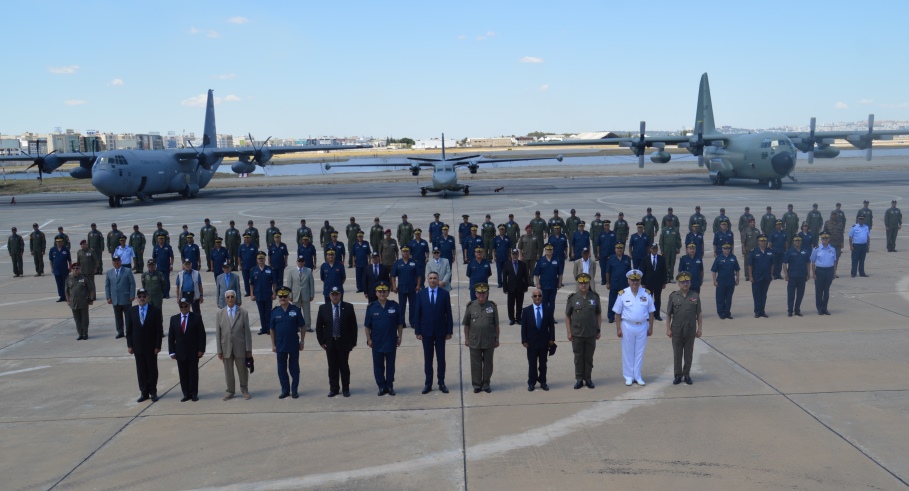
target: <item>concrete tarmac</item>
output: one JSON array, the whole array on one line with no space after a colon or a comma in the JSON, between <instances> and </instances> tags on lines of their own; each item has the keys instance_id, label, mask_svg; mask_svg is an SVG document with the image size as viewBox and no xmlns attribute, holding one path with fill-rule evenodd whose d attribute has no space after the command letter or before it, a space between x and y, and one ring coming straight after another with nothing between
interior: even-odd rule
<instances>
[{"instance_id":1,"label":"concrete tarmac","mask_svg":"<svg viewBox=\"0 0 909 491\"><path fill-rule=\"evenodd\" d=\"M19 196L17 206L2 204L0 231L15 225L26 235L36 221L51 240L60 225L76 244L95 221L105 235L114 221L128 234L136 223L149 239L159 220L175 239L185 222L196 233L207 216L222 234L231 218L242 231L250 218L263 233L272 218L291 241L302 217L317 231L326 218L341 231L352 215L367 230L375 216L394 231L403 213L425 231L435 211L455 230L465 212L478 224L487 212L500 224L512 213L523 226L538 209L547 220L556 207L566 219L572 207L589 223L597 210L613 222L620 210L633 225L651 205L659 219L670 205L684 223L698 204L710 223L723 206L735 225L745 205L759 218L768 204L779 218L791 202L802 220L815 201L826 218L839 200L851 225L863 199L870 199L875 217L866 278L849 278L849 255L841 261L830 304L831 316L816 315L813 283L809 279L800 317L787 318L785 282L773 281L765 319L754 319L750 287L743 281L734 294L733 320L718 320L710 281L703 286L704 337L696 342L692 386L672 384L672 351L663 323L656 323L642 367L647 386L626 387L622 380L620 343L613 326L604 322L595 357L594 389L574 390L572 353L565 335L563 308L576 283L568 278L558 295L557 354L549 359L549 391L527 392L527 364L518 326L508 326L504 293L495 289L491 297L500 307L502 342L496 352L491 394L472 393L468 356L459 327L446 348L450 394L419 394L424 381L421 344L407 328L397 361L396 397L377 395L363 329L351 358L351 398L328 398L327 362L312 333L301 356L301 398L280 400L275 360L267 336L253 336L256 371L250 377L251 400L222 401L226 382L214 346L213 274L202 272L207 300L201 305L209 342L200 370L200 401L181 403L176 363L160 354L159 402L138 404L134 361L116 335L111 307L99 300L91 309L90 340L75 342L75 326L66 304L56 303L53 276L36 278L30 256L24 256L26 278L12 278L10 261L0 263L0 464L3 489L522 489L905 489L909 480L909 336L909 237L899 236L896 253L885 253L883 216L892 199L905 200L909 174L903 169L813 173L775 192L746 182L713 187L704 175L677 175L487 180L473 184L470 195L419 197L416 182L206 189L194 200L163 197L153 204L131 203L112 210L97 193ZM458 324L469 298L463 264L454 264L452 303ZM350 277L344 286L362 324L366 303ZM254 334L259 325L257 309L245 298ZM178 312L174 300L165 300L165 319ZM676 284L663 291L664 304Z\"/></svg>"}]
</instances>

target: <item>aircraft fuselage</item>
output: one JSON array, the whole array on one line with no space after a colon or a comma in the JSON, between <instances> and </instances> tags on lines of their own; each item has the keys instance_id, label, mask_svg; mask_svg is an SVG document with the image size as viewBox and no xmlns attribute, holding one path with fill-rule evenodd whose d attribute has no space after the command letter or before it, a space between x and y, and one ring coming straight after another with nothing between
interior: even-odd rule
<instances>
[{"instance_id":1,"label":"aircraft fuselage","mask_svg":"<svg viewBox=\"0 0 909 491\"><path fill-rule=\"evenodd\" d=\"M177 193L192 196L209 183L220 163L220 159L216 159L208 170L198 166L195 160L179 160L171 150L116 150L101 153L92 168L92 184L101 193L110 198L149 197L160 194Z\"/></svg>"},{"instance_id":2,"label":"aircraft fuselage","mask_svg":"<svg viewBox=\"0 0 909 491\"><path fill-rule=\"evenodd\" d=\"M738 135L723 135L727 140L724 147L704 147L704 155L712 177L751 179L763 181L778 179L788 176L793 172L796 164L796 150L789 137L780 133L757 133ZM703 140L710 140L709 136L705 135Z\"/></svg>"}]
</instances>

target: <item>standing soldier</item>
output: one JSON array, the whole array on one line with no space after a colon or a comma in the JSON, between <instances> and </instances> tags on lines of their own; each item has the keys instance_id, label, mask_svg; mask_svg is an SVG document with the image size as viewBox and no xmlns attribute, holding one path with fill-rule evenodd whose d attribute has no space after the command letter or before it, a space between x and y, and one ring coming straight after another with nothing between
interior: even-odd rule
<instances>
[{"instance_id":1,"label":"standing soldier","mask_svg":"<svg viewBox=\"0 0 909 491\"><path fill-rule=\"evenodd\" d=\"M849 239L852 263L851 268L851 277L855 278L857 273L862 277L868 276L865 272L865 260L867 253L870 248L870 230L865 223L865 216L860 214L857 218L857 223L851 227L849 234Z\"/></svg>"},{"instance_id":2,"label":"standing soldier","mask_svg":"<svg viewBox=\"0 0 909 491\"><path fill-rule=\"evenodd\" d=\"M23 272L24 239L21 236L17 234L17 228L12 226L11 235L8 239L8 252L11 258L14 277L23 277ZM94 272L94 266L92 266L92 272Z\"/></svg>"},{"instance_id":3,"label":"standing soldier","mask_svg":"<svg viewBox=\"0 0 909 491\"><path fill-rule=\"evenodd\" d=\"M637 268L642 268L641 264L644 260L648 253L650 246L653 242L643 231L644 230L644 226L643 222L637 222L636 226L637 232L632 235L628 246L631 251L633 266Z\"/></svg>"},{"instance_id":4,"label":"standing soldier","mask_svg":"<svg viewBox=\"0 0 909 491\"><path fill-rule=\"evenodd\" d=\"M305 319L301 311L294 305L290 303L289 296L291 292L288 288L282 287L276 292L280 303L270 313L269 323L272 346L272 351L277 354L277 363L279 380L281 387L280 400L290 396L295 399L299 397L298 390L300 374L299 355L304 348L305 330Z\"/></svg>"},{"instance_id":5,"label":"standing soldier","mask_svg":"<svg viewBox=\"0 0 909 491\"><path fill-rule=\"evenodd\" d=\"M641 287L641 271L634 269L626 273L629 286L619 292L619 297L610 310L617 316L616 326L617 337L621 338L623 374L626 386L630 386L634 380L640 387L645 385L642 375L643 358L648 338L652 335L653 328L655 307L650 292Z\"/></svg>"},{"instance_id":6,"label":"standing soldier","mask_svg":"<svg viewBox=\"0 0 909 491\"><path fill-rule=\"evenodd\" d=\"M461 248L463 264L468 264L468 238L471 234L471 231L473 224L469 222L469 215L465 214L462 217L463 221L458 230Z\"/></svg>"},{"instance_id":7,"label":"standing soldier","mask_svg":"<svg viewBox=\"0 0 909 491\"><path fill-rule=\"evenodd\" d=\"M306 220L301 218L300 222L300 226L296 232L296 244L301 244L303 236L308 236L311 242L313 238L313 233L311 228L306 225Z\"/></svg>"},{"instance_id":8,"label":"standing soldier","mask_svg":"<svg viewBox=\"0 0 909 491\"><path fill-rule=\"evenodd\" d=\"M784 265L784 277L787 284L787 297L788 317L795 315L801 317L800 307L804 295L808 272L808 265L810 261L810 252L802 249L802 238L796 235L792 240L792 246L785 252L783 261Z\"/></svg>"},{"instance_id":9,"label":"standing soldier","mask_svg":"<svg viewBox=\"0 0 909 491\"><path fill-rule=\"evenodd\" d=\"M433 247L437 247L439 245L437 243L442 234L441 233L441 229L444 224L440 220L440 213L437 212L433 214L434 220L430 223L428 227L429 237L429 241Z\"/></svg>"},{"instance_id":10,"label":"standing soldier","mask_svg":"<svg viewBox=\"0 0 909 491\"><path fill-rule=\"evenodd\" d=\"M156 271L160 273L164 279L163 294L163 298L169 298L170 286L170 274L173 269L174 257L173 249L170 245L165 243L163 236L159 236L156 244L153 249L152 256L156 266Z\"/></svg>"},{"instance_id":11,"label":"standing soldier","mask_svg":"<svg viewBox=\"0 0 909 491\"><path fill-rule=\"evenodd\" d=\"M503 271L505 268L510 257L510 253L512 249L512 242L506 234L506 228L504 224L500 224L498 227L499 235L495 237L493 242L494 258L496 263L497 277L497 287L502 289L503 281Z\"/></svg>"},{"instance_id":12,"label":"standing soldier","mask_svg":"<svg viewBox=\"0 0 909 491\"><path fill-rule=\"evenodd\" d=\"M729 221L723 221L719 223L719 227L715 234L713 242L713 248L715 257L719 257L722 245L727 244L734 248L734 237L733 233L729 231Z\"/></svg>"},{"instance_id":13,"label":"standing soldier","mask_svg":"<svg viewBox=\"0 0 909 491\"><path fill-rule=\"evenodd\" d=\"M480 283L487 283L492 274L492 268L489 262L484 258L485 250L481 245L474 248L475 254L475 258L469 262L465 273L469 280L469 287L471 300L476 300L476 298L474 286Z\"/></svg>"},{"instance_id":14,"label":"standing soldier","mask_svg":"<svg viewBox=\"0 0 909 491\"><path fill-rule=\"evenodd\" d=\"M245 292L245 297L250 297L250 276L252 269L256 264L256 258L259 252L256 246L252 241L251 233L245 232L243 236L243 242L239 248L239 265L241 270Z\"/></svg>"},{"instance_id":15,"label":"standing soldier","mask_svg":"<svg viewBox=\"0 0 909 491\"><path fill-rule=\"evenodd\" d=\"M493 361L494 349L499 347L499 318L496 304L488 299L489 284L484 283L478 283L473 286L475 299L468 303L463 319L465 344L470 350L471 378L474 393L482 392L491 393L490 381L493 370Z\"/></svg>"},{"instance_id":16,"label":"standing soldier","mask_svg":"<svg viewBox=\"0 0 909 491\"><path fill-rule=\"evenodd\" d=\"M398 224L396 237L401 247L408 245L413 238L413 234L414 228L412 224L408 222L408 218L406 214L403 214L401 218L402 220L399 226Z\"/></svg>"},{"instance_id":17,"label":"standing soldier","mask_svg":"<svg viewBox=\"0 0 909 491\"><path fill-rule=\"evenodd\" d=\"M369 243L364 240L364 233L361 229L357 234L356 241L352 244L350 252L351 257L354 258L356 281L356 293L363 293L365 290L365 271L369 264L372 250Z\"/></svg>"},{"instance_id":18,"label":"standing soldier","mask_svg":"<svg viewBox=\"0 0 909 491\"><path fill-rule=\"evenodd\" d=\"M661 219L665 229L666 220L669 219L671 220L671 224L678 230L680 229L680 222L677 216L673 212L673 208L668 206L667 210L667 214Z\"/></svg>"},{"instance_id":19,"label":"standing soldier","mask_svg":"<svg viewBox=\"0 0 909 491\"><path fill-rule=\"evenodd\" d=\"M726 217L725 208L720 208L720 214L714 219L713 226L713 233L716 234L720 229L720 224L725 221L731 226L730 220L727 215ZM706 233L706 229L701 232Z\"/></svg>"},{"instance_id":20,"label":"standing soldier","mask_svg":"<svg viewBox=\"0 0 909 491\"><path fill-rule=\"evenodd\" d=\"M142 288L146 289L149 299L149 303L162 310L164 293L168 285L168 281L162 273L156 269L156 259L149 259L147 262L147 271L142 273L141 280Z\"/></svg>"},{"instance_id":21,"label":"standing soldier","mask_svg":"<svg viewBox=\"0 0 909 491\"><path fill-rule=\"evenodd\" d=\"M143 262L144 250L146 246L146 240L145 235L140 232L138 225L134 225L132 230L134 230L129 239L129 244L135 253L134 270L137 274L142 274L143 270Z\"/></svg>"},{"instance_id":22,"label":"standing soldier","mask_svg":"<svg viewBox=\"0 0 909 491\"><path fill-rule=\"evenodd\" d=\"M702 313L699 293L690 289L690 278L687 273L681 272L678 277L679 290L670 294L667 311L666 326L666 335L671 338L674 356L674 375L673 384L678 386L684 378L686 384L691 385L690 371L693 353L694 339L702 337Z\"/></svg>"},{"instance_id":23,"label":"standing soldier","mask_svg":"<svg viewBox=\"0 0 909 491\"><path fill-rule=\"evenodd\" d=\"M354 262L353 246L357 241L358 233L362 231L360 225L356 223L355 217L350 217L350 223L346 227L345 231L348 242L347 249L350 253L348 259L348 268L353 268Z\"/></svg>"},{"instance_id":24,"label":"standing soldier","mask_svg":"<svg viewBox=\"0 0 909 491\"><path fill-rule=\"evenodd\" d=\"M603 220L603 231L599 234L595 240L595 246L601 277L601 285L606 285L606 273L605 269L609 259L615 252L615 246L617 242L616 236L614 231L610 230L611 224L611 220Z\"/></svg>"},{"instance_id":25,"label":"standing soldier","mask_svg":"<svg viewBox=\"0 0 909 491\"><path fill-rule=\"evenodd\" d=\"M672 282L675 275L676 259L681 250L682 241L677 226L675 226L668 214L663 221L663 229L660 234L658 243L660 250L662 250L666 261L667 277L667 282Z\"/></svg>"},{"instance_id":26,"label":"standing soldier","mask_svg":"<svg viewBox=\"0 0 909 491\"><path fill-rule=\"evenodd\" d=\"M116 250L120 245L120 238L125 236L122 232L118 230L116 223L111 223L111 231L107 235L106 239L107 243L107 249L109 254L113 255Z\"/></svg>"},{"instance_id":27,"label":"standing soldier","mask_svg":"<svg viewBox=\"0 0 909 491\"><path fill-rule=\"evenodd\" d=\"M94 279L96 268L96 258L98 257L94 251L88 247L88 243L85 239L80 242L80 248L77 252L76 261L80 266L80 271L87 281L91 283L93 292L96 292Z\"/></svg>"},{"instance_id":28,"label":"standing soldier","mask_svg":"<svg viewBox=\"0 0 909 491\"><path fill-rule=\"evenodd\" d=\"M342 242L338 241L338 235L339 235L337 231L333 231L330 236L330 240L325 244L323 252L328 252L326 251L331 250L335 252L337 261L343 266L344 260L347 255L347 250Z\"/></svg>"},{"instance_id":29,"label":"standing soldier","mask_svg":"<svg viewBox=\"0 0 909 491\"><path fill-rule=\"evenodd\" d=\"M271 246L274 242L274 234L281 234L280 230L275 224L275 220L270 220L270 226L265 233L266 249ZM257 247L260 247L258 243L257 242ZM322 245L324 246L324 242ZM327 233L326 238L327 240Z\"/></svg>"},{"instance_id":30,"label":"standing soldier","mask_svg":"<svg viewBox=\"0 0 909 491\"><path fill-rule=\"evenodd\" d=\"M569 218L566 221L565 229L569 238L573 236L575 231L577 231L579 225L582 221L581 218L577 217L575 209L571 209Z\"/></svg>"},{"instance_id":31,"label":"standing soldier","mask_svg":"<svg viewBox=\"0 0 909 491\"><path fill-rule=\"evenodd\" d=\"M696 255L698 258L702 258L704 253L704 238L701 229L700 223L696 222L690 225L690 232L686 236L685 243L689 245L693 243L696 245Z\"/></svg>"},{"instance_id":32,"label":"standing soldier","mask_svg":"<svg viewBox=\"0 0 909 491\"><path fill-rule=\"evenodd\" d=\"M774 259L774 254L771 250L767 248L767 237L762 235L758 239L758 248L754 249L750 254L750 262L749 269L754 305L755 318L763 317L767 317L765 310L767 295L771 281L773 280L772 272Z\"/></svg>"},{"instance_id":33,"label":"standing soldier","mask_svg":"<svg viewBox=\"0 0 909 491\"><path fill-rule=\"evenodd\" d=\"M190 261L193 270L199 271L201 256L201 252L198 245L194 243L194 234L190 232L185 235L186 244L181 251L181 262Z\"/></svg>"},{"instance_id":34,"label":"standing soldier","mask_svg":"<svg viewBox=\"0 0 909 491\"><path fill-rule=\"evenodd\" d=\"M276 288L282 288L284 280L284 271L287 265L289 254L286 244L281 242L281 233L276 233L273 237L273 242L268 251L268 255L270 262L270 266L273 271Z\"/></svg>"},{"instance_id":35,"label":"standing soldier","mask_svg":"<svg viewBox=\"0 0 909 491\"><path fill-rule=\"evenodd\" d=\"M603 220L601 220L601 216L600 212L596 212L595 218L591 223L589 229L590 237L592 244L592 248L594 260L599 258L599 250L597 242L600 234L603 230Z\"/></svg>"},{"instance_id":36,"label":"standing soldier","mask_svg":"<svg viewBox=\"0 0 909 491\"><path fill-rule=\"evenodd\" d=\"M182 224L182 233L178 237L178 246L177 250L181 255L181 265L184 258L182 256L185 246L189 243L187 239L190 235L194 236L195 235L188 231L188 227L186 224Z\"/></svg>"},{"instance_id":37,"label":"standing soldier","mask_svg":"<svg viewBox=\"0 0 909 491\"><path fill-rule=\"evenodd\" d=\"M214 241L214 246L210 252L209 267L213 274L216 281L223 272L223 264L229 264L229 253L227 249L222 246L224 240L220 237L216 237Z\"/></svg>"},{"instance_id":38,"label":"standing soldier","mask_svg":"<svg viewBox=\"0 0 909 491\"><path fill-rule=\"evenodd\" d=\"M818 204L814 203L811 211L807 213L806 220L809 230L813 237L813 241L811 245L812 248L816 247L819 243L819 236L824 223L824 219L818 209Z\"/></svg>"},{"instance_id":39,"label":"standing soldier","mask_svg":"<svg viewBox=\"0 0 909 491\"><path fill-rule=\"evenodd\" d=\"M244 232L244 234L248 234L250 235L252 246L253 244L257 250L260 246L260 241L258 229L254 227L254 223L253 220L248 220L248 228Z\"/></svg>"},{"instance_id":40,"label":"standing soldier","mask_svg":"<svg viewBox=\"0 0 909 491\"><path fill-rule=\"evenodd\" d=\"M839 278L836 273L844 242L844 226L841 217L844 221L845 216L839 208L839 203L837 203L837 210L832 211L829 220L825 222L823 231L829 233L829 245L833 247L835 251L835 263L833 267L834 278Z\"/></svg>"},{"instance_id":41,"label":"standing soldier","mask_svg":"<svg viewBox=\"0 0 909 491\"><path fill-rule=\"evenodd\" d=\"M454 237L449 234L449 225L444 224L441 229L441 235L438 242L435 246L439 248L441 257L448 260L450 266L454 264L454 253L457 249Z\"/></svg>"},{"instance_id":42,"label":"standing soldier","mask_svg":"<svg viewBox=\"0 0 909 491\"><path fill-rule=\"evenodd\" d=\"M518 241L516 247L519 251L521 260L526 264L528 275L528 284L533 284L533 272L537 259L537 241L533 234L531 225L527 225L525 228L525 235L521 236Z\"/></svg>"},{"instance_id":43,"label":"standing soldier","mask_svg":"<svg viewBox=\"0 0 909 491\"><path fill-rule=\"evenodd\" d=\"M806 251L810 254L812 247L812 243L814 239L813 234L809 230L809 226L807 222L803 222L801 228L802 230L796 235L802 238L802 242L801 249Z\"/></svg>"},{"instance_id":44,"label":"standing soldier","mask_svg":"<svg viewBox=\"0 0 909 491\"><path fill-rule=\"evenodd\" d=\"M516 247L521 234L521 229L519 224L514 220L514 214L508 214L509 220L505 223L506 231L507 236L508 236L512 246Z\"/></svg>"},{"instance_id":45,"label":"standing soldier","mask_svg":"<svg viewBox=\"0 0 909 491\"><path fill-rule=\"evenodd\" d=\"M410 257L410 248L404 245L401 249L401 259L396 261L390 271L390 275L392 290L398 294L398 303L401 310L402 321L402 325L407 326L403 319L405 314L408 310L408 304L410 307L409 314L407 318L412 328L414 321L414 303L416 300L416 296L420 289L420 280L423 274L423 269L418 267L417 263Z\"/></svg>"},{"instance_id":46,"label":"standing soldier","mask_svg":"<svg viewBox=\"0 0 909 491\"><path fill-rule=\"evenodd\" d=\"M704 274L703 260L697 256L697 248L695 243L689 243L686 247L687 254L682 256L679 261L679 272L686 271L691 275L691 289L699 292L702 285Z\"/></svg>"},{"instance_id":47,"label":"standing soldier","mask_svg":"<svg viewBox=\"0 0 909 491\"><path fill-rule=\"evenodd\" d=\"M256 265L251 269L250 276L251 295L250 299L256 303L260 319L260 329L257 335L264 335L269 334L269 327L270 313L272 310L272 302L276 297L275 278L272 269L265 264L267 253L263 251L259 251L256 255Z\"/></svg>"},{"instance_id":48,"label":"standing soldier","mask_svg":"<svg viewBox=\"0 0 909 491\"><path fill-rule=\"evenodd\" d=\"M750 207L744 207L744 213L740 216L738 224L738 229L740 233L741 238L744 234L745 230L749 227L749 221L755 219L753 215L750 212Z\"/></svg>"},{"instance_id":49,"label":"standing soldier","mask_svg":"<svg viewBox=\"0 0 909 491\"><path fill-rule=\"evenodd\" d=\"M541 218L541 214L539 210L535 211L535 217L528 223L531 227L533 236L537 242L537 248L536 248L538 256L536 259L539 259L543 254L544 240L548 234L548 229L547 222Z\"/></svg>"},{"instance_id":50,"label":"standing soldier","mask_svg":"<svg viewBox=\"0 0 909 491\"><path fill-rule=\"evenodd\" d=\"M212 272L211 265L211 256L210 258L211 251L214 246L215 240L217 237L217 228L211 225L209 218L204 218L204 225L200 230L200 235L201 247L205 252L205 261L209 268L206 272Z\"/></svg>"},{"instance_id":51,"label":"standing soldier","mask_svg":"<svg viewBox=\"0 0 909 491\"><path fill-rule=\"evenodd\" d=\"M396 351L401 344L403 327L403 312L398 308L398 304L392 300L388 300L390 285L384 280L378 282L375 287L376 301L371 302L367 307L364 321L365 333L368 346L372 351L374 374L378 389L378 397L387 394L395 396L394 383Z\"/></svg>"},{"instance_id":52,"label":"standing soldier","mask_svg":"<svg viewBox=\"0 0 909 491\"><path fill-rule=\"evenodd\" d=\"M604 273L609 293L609 300L607 314L608 322L613 323L615 319L615 314L611 307L615 305L616 300L623 289L628 288L628 283L626 273L632 270L632 266L630 257L624 254L624 246L620 243L615 244L615 254L608 259Z\"/></svg>"},{"instance_id":53,"label":"standing soldier","mask_svg":"<svg viewBox=\"0 0 909 491\"><path fill-rule=\"evenodd\" d=\"M777 219L773 213L771 206L767 206L765 215L762 218L760 226L761 231L765 236L769 237L774 230Z\"/></svg>"},{"instance_id":54,"label":"standing soldier","mask_svg":"<svg viewBox=\"0 0 909 491\"><path fill-rule=\"evenodd\" d=\"M773 279L783 279L782 272L783 257L786 251L787 234L782 228L783 224L781 220L777 220L773 231L769 237L769 244L770 248L773 252L774 257L773 274Z\"/></svg>"},{"instance_id":55,"label":"standing soldier","mask_svg":"<svg viewBox=\"0 0 909 491\"><path fill-rule=\"evenodd\" d=\"M410 250L411 256L416 264L420 273L418 284L422 289L425 279L422 274L425 269L426 264L429 259L431 248L428 242L421 238L422 230L418 228L414 230L414 238L407 244Z\"/></svg>"},{"instance_id":56,"label":"standing soldier","mask_svg":"<svg viewBox=\"0 0 909 491\"><path fill-rule=\"evenodd\" d=\"M711 269L713 277L713 284L716 288L715 294L716 300L717 312L720 319L728 318L732 320L731 311L732 298L735 288L739 284L740 266L736 257L731 253L733 245L725 242L721 247L722 251L722 255L718 255L715 259ZM690 283L684 287L686 290L690 288Z\"/></svg>"},{"instance_id":57,"label":"standing soldier","mask_svg":"<svg viewBox=\"0 0 909 491\"><path fill-rule=\"evenodd\" d=\"M72 263L71 268L72 274L66 278L65 287L65 296L67 304L71 308L76 326L78 335L77 340L88 340L89 314L89 306L93 305L96 294L93 281L88 281L85 276L81 274L81 267L79 263Z\"/></svg>"},{"instance_id":58,"label":"standing soldier","mask_svg":"<svg viewBox=\"0 0 909 491\"><path fill-rule=\"evenodd\" d=\"M831 212L836 215L836 218L844 229L846 225L846 218L844 213L841 208L841 203L835 203L835 209Z\"/></svg>"},{"instance_id":59,"label":"standing soldier","mask_svg":"<svg viewBox=\"0 0 909 491\"><path fill-rule=\"evenodd\" d=\"M689 221L689 231L692 231L694 224L698 224L699 230L703 233L706 229L707 221L706 223L706 218L701 212L701 207L696 205L695 209L695 213L690 216Z\"/></svg>"},{"instance_id":60,"label":"standing soldier","mask_svg":"<svg viewBox=\"0 0 909 491\"><path fill-rule=\"evenodd\" d=\"M544 314L553 318L555 307L555 302L558 289L562 286L562 260L554 258L552 244L547 244L544 248L544 256L537 261L531 274L534 278L534 286L541 291L543 296Z\"/></svg>"},{"instance_id":61,"label":"standing soldier","mask_svg":"<svg viewBox=\"0 0 909 491\"><path fill-rule=\"evenodd\" d=\"M791 203L787 205L787 212L782 216L783 228L786 234L787 240L787 248L792 246L791 245L793 237L798 235L800 223L798 215L793 210L793 206Z\"/></svg>"},{"instance_id":62,"label":"standing soldier","mask_svg":"<svg viewBox=\"0 0 909 491\"><path fill-rule=\"evenodd\" d=\"M88 234L87 239L89 248L94 252L95 262L95 267L94 274L103 274L103 261L102 259L105 239L103 234L97 230L96 224L92 222L90 231Z\"/></svg>"},{"instance_id":63,"label":"standing soldier","mask_svg":"<svg viewBox=\"0 0 909 491\"><path fill-rule=\"evenodd\" d=\"M241 240L241 235L239 230L235 226L234 220L229 221L230 227L224 232L224 240L228 255L228 263L231 267L231 271L238 271L239 247Z\"/></svg>"},{"instance_id":64,"label":"standing soldier","mask_svg":"<svg viewBox=\"0 0 909 491\"><path fill-rule=\"evenodd\" d=\"M659 223L657 219L652 213L652 207L647 207L647 213L641 220L644 226L644 232L647 236L652 238L656 238L660 227Z\"/></svg>"},{"instance_id":65,"label":"standing soldier","mask_svg":"<svg viewBox=\"0 0 909 491\"><path fill-rule=\"evenodd\" d=\"M33 223L33 230L30 234L29 239L29 245L30 253L33 257L36 272L35 277L44 275L44 255L47 248L45 235L39 228L38 223Z\"/></svg>"},{"instance_id":66,"label":"standing soldier","mask_svg":"<svg viewBox=\"0 0 909 491\"><path fill-rule=\"evenodd\" d=\"M602 309L599 295L590 289L591 276L585 273L580 273L576 279L579 289L568 297L565 310L567 338L572 344L576 382L573 389L579 389L585 385L590 389L596 388L592 378L593 359L597 341L601 337Z\"/></svg>"},{"instance_id":67,"label":"standing soldier","mask_svg":"<svg viewBox=\"0 0 909 491\"><path fill-rule=\"evenodd\" d=\"M397 241L391 237L391 229L385 229L385 237L380 244L378 251L381 257L381 262L390 270L393 265L398 258L398 251L399 247Z\"/></svg>"},{"instance_id":68,"label":"standing soldier","mask_svg":"<svg viewBox=\"0 0 909 491\"><path fill-rule=\"evenodd\" d=\"M750 282L751 254L758 246L758 239L761 234L755 225L755 219L752 217L749 221L746 228L743 232L741 237L742 251L744 262L745 280Z\"/></svg>"},{"instance_id":69,"label":"standing soldier","mask_svg":"<svg viewBox=\"0 0 909 491\"><path fill-rule=\"evenodd\" d=\"M555 225L558 225L563 232L566 228L566 225L563 219L559 215L558 209L553 209L553 217L550 218L548 222L548 234L552 235L554 231Z\"/></svg>"},{"instance_id":70,"label":"standing soldier","mask_svg":"<svg viewBox=\"0 0 909 491\"><path fill-rule=\"evenodd\" d=\"M626 246L626 242L630 233L630 229L629 225L625 219L623 212L619 212L617 221L613 225L612 227L616 235L616 242Z\"/></svg>"},{"instance_id":71,"label":"standing soldier","mask_svg":"<svg viewBox=\"0 0 909 491\"><path fill-rule=\"evenodd\" d=\"M165 243L169 245L170 243L169 238L169 234L167 230L163 228L162 222L157 222L156 226L156 230L152 234L152 244L154 245L158 243L158 236L161 236L165 237Z\"/></svg>"},{"instance_id":72,"label":"standing soldier","mask_svg":"<svg viewBox=\"0 0 909 491\"><path fill-rule=\"evenodd\" d=\"M591 236L585 229L586 225L584 221L578 222L577 229L570 236L570 247L569 251L571 260L574 261L580 259L583 250L590 250L591 246Z\"/></svg>"},{"instance_id":73,"label":"standing soldier","mask_svg":"<svg viewBox=\"0 0 909 491\"><path fill-rule=\"evenodd\" d=\"M869 201L864 199L863 203L863 207L857 212L856 219L861 216L863 216L865 220L865 224L868 228L869 232L873 229L873 213L869 206Z\"/></svg>"},{"instance_id":74,"label":"standing soldier","mask_svg":"<svg viewBox=\"0 0 909 491\"><path fill-rule=\"evenodd\" d=\"M834 274L837 257L837 252L830 244L830 234L826 232L821 232L821 245L813 250L810 257L811 265L811 276L815 283L816 299L816 307L819 315L830 315L828 310L829 294L830 287L834 278Z\"/></svg>"},{"instance_id":75,"label":"standing soldier","mask_svg":"<svg viewBox=\"0 0 909 491\"><path fill-rule=\"evenodd\" d=\"M57 228L58 232L55 238L62 238L64 246L67 250L71 250L71 243L68 235L64 233L64 229L61 225Z\"/></svg>"},{"instance_id":76,"label":"standing soldier","mask_svg":"<svg viewBox=\"0 0 909 491\"><path fill-rule=\"evenodd\" d=\"M480 226L480 230L479 232L482 238L483 247L485 250L486 257L494 258L494 240L496 233L497 226L492 222L490 214L486 214L485 221Z\"/></svg>"},{"instance_id":77,"label":"standing soldier","mask_svg":"<svg viewBox=\"0 0 909 491\"><path fill-rule=\"evenodd\" d=\"M384 227L380 224L380 220L377 216L374 219L374 225L370 229L369 240L371 249L374 251L378 251L381 243L384 237Z\"/></svg>"},{"instance_id":78,"label":"standing soldier","mask_svg":"<svg viewBox=\"0 0 909 491\"><path fill-rule=\"evenodd\" d=\"M59 298L56 302L62 302L66 301L65 286L65 281L69 273L72 262L70 251L64 247L64 239L58 236L55 240L55 246L50 249L48 256L51 264L57 287Z\"/></svg>"},{"instance_id":79,"label":"standing soldier","mask_svg":"<svg viewBox=\"0 0 909 491\"><path fill-rule=\"evenodd\" d=\"M891 207L887 209L884 215L884 221L886 233L886 243L888 252L896 252L895 245L898 232L901 227L902 217L900 209L896 207L897 201L892 199L891 203Z\"/></svg>"}]
</instances>

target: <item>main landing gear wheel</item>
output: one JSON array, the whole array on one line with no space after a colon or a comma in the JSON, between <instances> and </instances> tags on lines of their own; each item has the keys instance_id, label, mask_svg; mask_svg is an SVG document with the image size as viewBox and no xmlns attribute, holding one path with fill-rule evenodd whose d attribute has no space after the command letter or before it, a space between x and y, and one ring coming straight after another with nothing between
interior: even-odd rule
<instances>
[{"instance_id":1,"label":"main landing gear wheel","mask_svg":"<svg viewBox=\"0 0 909 491\"><path fill-rule=\"evenodd\" d=\"M771 179L767 181L768 188L772 190L777 190L782 188L782 180L779 178L774 178L776 179Z\"/></svg>"},{"instance_id":2,"label":"main landing gear wheel","mask_svg":"<svg viewBox=\"0 0 909 491\"><path fill-rule=\"evenodd\" d=\"M465 196L468 195L469 195L469 186L467 187L465 187L463 191Z\"/></svg>"},{"instance_id":3,"label":"main landing gear wheel","mask_svg":"<svg viewBox=\"0 0 909 491\"><path fill-rule=\"evenodd\" d=\"M120 196L115 196L113 197L109 197L108 201L109 207L113 208L117 208L122 207L122 197Z\"/></svg>"},{"instance_id":4,"label":"main landing gear wheel","mask_svg":"<svg viewBox=\"0 0 909 491\"><path fill-rule=\"evenodd\" d=\"M421 188L421 190L420 194L425 197L427 195L427 191L426 188Z\"/></svg>"}]
</instances>

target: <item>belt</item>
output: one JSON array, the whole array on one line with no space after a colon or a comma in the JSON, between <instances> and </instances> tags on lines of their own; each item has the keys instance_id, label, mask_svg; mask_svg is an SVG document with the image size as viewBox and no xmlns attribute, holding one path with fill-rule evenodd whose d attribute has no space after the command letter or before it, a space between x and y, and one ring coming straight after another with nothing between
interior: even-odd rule
<instances>
[{"instance_id":1,"label":"belt","mask_svg":"<svg viewBox=\"0 0 909 491\"><path fill-rule=\"evenodd\" d=\"M623 321L623 323L625 323L637 326L642 325L646 323L645 321L637 322L627 321Z\"/></svg>"},{"instance_id":2,"label":"belt","mask_svg":"<svg viewBox=\"0 0 909 491\"><path fill-rule=\"evenodd\" d=\"M821 266L816 266L816 269L831 269L834 267L832 266L825 266L827 267Z\"/></svg>"}]
</instances>

